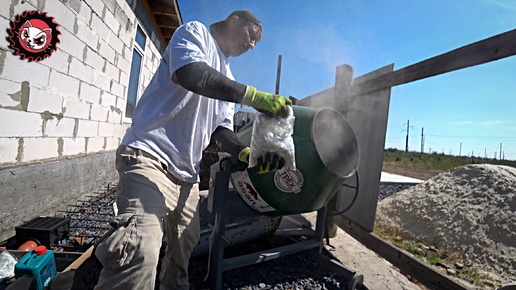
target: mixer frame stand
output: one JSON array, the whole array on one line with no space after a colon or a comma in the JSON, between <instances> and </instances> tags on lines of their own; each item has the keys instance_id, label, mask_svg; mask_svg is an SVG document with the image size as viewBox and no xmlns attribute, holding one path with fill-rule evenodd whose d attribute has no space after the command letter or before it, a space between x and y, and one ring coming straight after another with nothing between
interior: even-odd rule
<instances>
[{"instance_id":1,"label":"mixer frame stand","mask_svg":"<svg viewBox=\"0 0 516 290\"><path fill-rule=\"evenodd\" d=\"M330 258L322 254L326 229L327 206L326 205L317 211L317 216L315 228L315 233L311 239L296 242L292 244L242 255L230 258L224 258L225 245L230 243L225 237L226 219L227 210L226 205L226 196L229 190L229 185L231 173L242 168L238 168L241 164L233 157L227 157L212 165L210 175L210 184L208 202L208 210L215 216L212 237L212 247L210 253L209 271L210 275L211 289L219 290L222 286L222 273L225 271L252 265L309 250L316 254L313 255L322 266L333 271L338 274L342 275L348 283L346 286L348 290L363 289L367 289L363 284L363 276L334 259Z\"/></svg>"}]
</instances>

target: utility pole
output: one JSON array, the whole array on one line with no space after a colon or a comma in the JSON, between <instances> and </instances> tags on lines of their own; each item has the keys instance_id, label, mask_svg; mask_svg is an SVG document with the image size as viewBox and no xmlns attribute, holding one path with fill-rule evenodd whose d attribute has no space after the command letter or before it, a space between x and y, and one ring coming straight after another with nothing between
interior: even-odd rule
<instances>
[{"instance_id":1,"label":"utility pole","mask_svg":"<svg viewBox=\"0 0 516 290\"><path fill-rule=\"evenodd\" d=\"M408 152L408 148L409 132L410 125L409 124L409 120L407 120L407 128L406 132L407 130L406 139L406 145L405 152Z\"/></svg>"},{"instance_id":2,"label":"utility pole","mask_svg":"<svg viewBox=\"0 0 516 290\"><path fill-rule=\"evenodd\" d=\"M280 84L281 73L282 55L278 55L277 73L276 83L275 94L279 94Z\"/></svg>"},{"instance_id":3,"label":"utility pole","mask_svg":"<svg viewBox=\"0 0 516 290\"><path fill-rule=\"evenodd\" d=\"M460 158L461 155L462 143L460 143L459 156Z\"/></svg>"},{"instance_id":4,"label":"utility pole","mask_svg":"<svg viewBox=\"0 0 516 290\"><path fill-rule=\"evenodd\" d=\"M424 151L424 129L422 126L421 135L421 153L425 152Z\"/></svg>"},{"instance_id":5,"label":"utility pole","mask_svg":"<svg viewBox=\"0 0 516 290\"><path fill-rule=\"evenodd\" d=\"M500 160L502 160L502 143L500 143Z\"/></svg>"}]
</instances>

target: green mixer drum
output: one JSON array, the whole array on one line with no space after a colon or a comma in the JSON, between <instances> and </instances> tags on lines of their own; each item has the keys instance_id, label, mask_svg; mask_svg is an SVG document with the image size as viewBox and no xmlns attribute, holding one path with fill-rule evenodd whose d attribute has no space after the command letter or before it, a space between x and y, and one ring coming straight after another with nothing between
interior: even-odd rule
<instances>
[{"instance_id":1,"label":"green mixer drum","mask_svg":"<svg viewBox=\"0 0 516 290\"><path fill-rule=\"evenodd\" d=\"M295 149L295 170L284 168L272 173L258 174L252 169L233 173L231 178L233 186L248 205L258 212L268 215L285 215L315 211L324 206L346 179L355 173L358 162L358 144L352 129L343 116L333 109L293 106L295 120L293 138ZM249 124L236 133L243 143L250 147L253 122Z\"/></svg>"}]
</instances>

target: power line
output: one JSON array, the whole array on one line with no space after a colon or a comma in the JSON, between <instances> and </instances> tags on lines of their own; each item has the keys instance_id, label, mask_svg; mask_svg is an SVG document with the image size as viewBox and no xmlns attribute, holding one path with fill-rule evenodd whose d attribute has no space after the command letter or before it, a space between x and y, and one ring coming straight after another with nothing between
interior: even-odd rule
<instances>
[{"instance_id":1,"label":"power line","mask_svg":"<svg viewBox=\"0 0 516 290\"><path fill-rule=\"evenodd\" d=\"M431 134L427 134L427 136L435 137L452 138L470 138L489 139L516 139L516 137L514 136L472 136L467 136L449 135L443 135Z\"/></svg>"}]
</instances>

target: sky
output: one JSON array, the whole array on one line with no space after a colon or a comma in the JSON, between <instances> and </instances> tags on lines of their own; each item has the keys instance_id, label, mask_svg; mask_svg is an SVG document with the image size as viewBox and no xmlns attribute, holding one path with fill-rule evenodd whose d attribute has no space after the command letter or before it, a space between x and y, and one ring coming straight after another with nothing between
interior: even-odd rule
<instances>
[{"instance_id":1,"label":"sky","mask_svg":"<svg viewBox=\"0 0 516 290\"><path fill-rule=\"evenodd\" d=\"M516 0L393 0L389 1L325 0L178 0L183 22L197 20L207 25L225 19L233 10L248 9L260 19L264 27L262 38L253 50L241 56L230 59L232 72L237 81L271 93L275 91L279 54L282 58L279 94L301 99L334 86L336 67L343 64L351 65L355 78L390 64L397 70L466 45L512 30L516 28ZM441 153L454 155L497 158L516 160L516 56L392 87L385 147L406 150L406 138L408 130L408 150L429 153Z\"/></svg>"}]
</instances>

